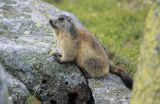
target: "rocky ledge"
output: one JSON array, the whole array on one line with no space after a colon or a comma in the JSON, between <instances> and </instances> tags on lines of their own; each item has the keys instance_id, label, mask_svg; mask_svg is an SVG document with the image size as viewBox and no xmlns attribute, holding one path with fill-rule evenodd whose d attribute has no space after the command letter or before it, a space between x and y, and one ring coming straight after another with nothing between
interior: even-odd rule
<instances>
[{"instance_id":1,"label":"rocky ledge","mask_svg":"<svg viewBox=\"0 0 160 104\"><path fill-rule=\"evenodd\" d=\"M43 103L46 104L105 104L129 104L130 96L130 90L127 89L119 77L110 74L108 77L101 79L90 79L87 81L76 65L70 64L59 64L53 56L48 57L48 52L52 47L52 51L56 51L56 42L54 37L54 33L49 24L48 21L51 18L55 18L60 14L64 14L68 15L72 17L76 25L80 27L82 26L76 17L70 13L60 10L53 6L43 2L39 0L1 0L0 3L0 61L4 67L5 71L3 75L6 81L1 80L0 86L4 85L4 82L8 87L8 95L11 100L10 103L19 104L31 104L31 103L35 104ZM36 100L35 103L33 103L34 101L29 102L30 96L35 96ZM0 72L0 77L2 74Z\"/></svg>"}]
</instances>

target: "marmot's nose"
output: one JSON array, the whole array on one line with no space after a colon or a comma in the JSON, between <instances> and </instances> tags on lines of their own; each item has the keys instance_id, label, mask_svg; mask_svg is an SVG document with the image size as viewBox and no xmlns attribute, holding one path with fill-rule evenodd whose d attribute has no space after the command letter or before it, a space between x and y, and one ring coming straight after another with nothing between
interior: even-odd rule
<instances>
[{"instance_id":1,"label":"marmot's nose","mask_svg":"<svg viewBox=\"0 0 160 104\"><path fill-rule=\"evenodd\" d=\"M50 19L49 22L51 25L53 23L52 19Z\"/></svg>"}]
</instances>

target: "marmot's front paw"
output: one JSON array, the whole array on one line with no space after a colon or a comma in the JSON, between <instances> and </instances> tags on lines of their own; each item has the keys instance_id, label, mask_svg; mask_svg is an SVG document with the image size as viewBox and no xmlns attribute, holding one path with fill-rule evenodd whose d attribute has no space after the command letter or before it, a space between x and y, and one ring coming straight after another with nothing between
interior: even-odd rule
<instances>
[{"instance_id":1,"label":"marmot's front paw","mask_svg":"<svg viewBox=\"0 0 160 104\"><path fill-rule=\"evenodd\" d=\"M62 64L64 62L60 59L62 58L58 56L59 57L55 57L55 59L58 63Z\"/></svg>"}]
</instances>

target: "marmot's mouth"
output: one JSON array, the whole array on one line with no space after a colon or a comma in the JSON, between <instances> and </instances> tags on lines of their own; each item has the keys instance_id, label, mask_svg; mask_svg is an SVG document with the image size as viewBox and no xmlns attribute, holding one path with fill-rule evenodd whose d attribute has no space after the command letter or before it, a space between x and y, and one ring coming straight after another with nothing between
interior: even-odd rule
<instances>
[{"instance_id":1,"label":"marmot's mouth","mask_svg":"<svg viewBox=\"0 0 160 104\"><path fill-rule=\"evenodd\" d=\"M54 24L53 20L50 19L49 22L52 27L52 28L56 29L58 27Z\"/></svg>"},{"instance_id":2,"label":"marmot's mouth","mask_svg":"<svg viewBox=\"0 0 160 104\"><path fill-rule=\"evenodd\" d=\"M54 24L50 25L54 28L57 28Z\"/></svg>"}]
</instances>

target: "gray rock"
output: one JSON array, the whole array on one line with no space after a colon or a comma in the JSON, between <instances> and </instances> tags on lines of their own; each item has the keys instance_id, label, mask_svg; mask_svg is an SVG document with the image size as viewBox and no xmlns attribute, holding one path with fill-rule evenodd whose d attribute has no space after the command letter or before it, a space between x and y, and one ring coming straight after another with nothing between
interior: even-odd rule
<instances>
[{"instance_id":1,"label":"gray rock","mask_svg":"<svg viewBox=\"0 0 160 104\"><path fill-rule=\"evenodd\" d=\"M5 79L8 89L9 97L11 100L11 102L14 102L16 104L22 104L27 101L27 97L28 98L30 94L28 90L24 84L15 78L7 72L4 72Z\"/></svg>"},{"instance_id":2,"label":"gray rock","mask_svg":"<svg viewBox=\"0 0 160 104\"><path fill-rule=\"evenodd\" d=\"M7 85L5 81L4 74L4 70L1 64L0 65L0 104L8 104L8 92Z\"/></svg>"},{"instance_id":3,"label":"gray rock","mask_svg":"<svg viewBox=\"0 0 160 104\"><path fill-rule=\"evenodd\" d=\"M86 80L80 71L75 65L71 64L58 64L54 57L48 57L48 52L50 49L50 45L56 51L56 42L54 38L54 33L49 24L48 21L51 18L57 18L57 16L61 14L65 14L71 16L77 26L84 28L75 16L70 13L60 10L50 5L39 0L0 0L0 59L5 67L8 73L12 75L6 74L8 76L7 80L9 88L9 93L13 99L16 103L17 104L22 102L16 102L16 101L20 100L24 103L26 102L26 98L31 94L36 96L42 103L49 104L94 104L94 99L95 99L96 104L107 104L102 102L108 102L108 104L116 104L120 102L120 104L128 104L130 92L124 86L122 81L117 77L113 75L109 75L106 79L89 79L89 87ZM98 82L100 86L95 86Z\"/></svg>"},{"instance_id":4,"label":"gray rock","mask_svg":"<svg viewBox=\"0 0 160 104\"><path fill-rule=\"evenodd\" d=\"M19 104L23 104L24 101L27 101L27 99L29 95L30 94L28 90L23 83L22 83L18 80L14 78L14 77L4 70L4 69L0 63L0 104L14 104L12 103Z\"/></svg>"},{"instance_id":5,"label":"gray rock","mask_svg":"<svg viewBox=\"0 0 160 104\"><path fill-rule=\"evenodd\" d=\"M1 28L0 41L0 59L8 72L13 75L16 79L11 81L11 78L7 78L8 82L13 82L9 83L10 87L10 93L14 100L16 104L18 103L21 104L22 102L25 103L26 99L30 92L31 94L36 95L38 99L47 104L53 103L62 104L74 103L85 104L91 101L92 96L89 87L88 87L85 79L79 70L75 65L70 64L66 64L62 65L56 62L53 57L48 57L47 54L51 44L55 42L53 35L53 31L50 26L48 22L49 18L56 18L60 13L64 13L71 16L71 14L61 11L54 7L46 3L44 3L38 0L4 0L0 2L0 12L1 16L0 23ZM21 85L20 86L20 82L14 81L17 79L25 85ZM74 19L77 23L78 26L78 20ZM21 100L21 103L16 101ZM75 17L72 15L73 19ZM25 86L28 88L26 90ZM16 86L19 85L19 88Z\"/></svg>"},{"instance_id":6,"label":"gray rock","mask_svg":"<svg viewBox=\"0 0 160 104\"><path fill-rule=\"evenodd\" d=\"M90 89L91 87L92 93L93 95L95 100L95 104L129 104L130 100L130 90L127 88L126 87L123 83L121 79L117 76L112 74L111 73L108 77L99 79L89 79L88 81Z\"/></svg>"}]
</instances>

